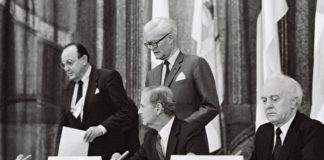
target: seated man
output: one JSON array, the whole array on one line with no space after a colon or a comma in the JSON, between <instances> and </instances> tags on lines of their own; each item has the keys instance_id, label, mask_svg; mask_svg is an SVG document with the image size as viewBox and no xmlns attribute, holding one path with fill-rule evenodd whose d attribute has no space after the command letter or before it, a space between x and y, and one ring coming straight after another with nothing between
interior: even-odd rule
<instances>
[{"instance_id":1,"label":"seated man","mask_svg":"<svg viewBox=\"0 0 324 160\"><path fill-rule=\"evenodd\" d=\"M184 155L185 154L208 154L208 147L203 138L204 130L193 125L178 119L175 115L175 104L173 94L169 88L161 86L151 86L143 90L141 98L141 105L138 112L142 119L143 125L147 126L152 129L147 131L142 145L138 151L136 152L134 156L130 157L130 160L169 160L171 155L174 154ZM110 160L115 160L121 157L119 153L115 153Z\"/></svg>"},{"instance_id":2,"label":"seated man","mask_svg":"<svg viewBox=\"0 0 324 160\"><path fill-rule=\"evenodd\" d=\"M265 110L266 117L271 122L261 125L256 132L255 149L252 155L252 160L323 160L324 152L324 126L319 121L313 120L296 110L301 106L303 93L302 89L298 82L288 76L282 75L276 75L268 79L264 85L261 95L261 99Z\"/></svg>"}]
</instances>

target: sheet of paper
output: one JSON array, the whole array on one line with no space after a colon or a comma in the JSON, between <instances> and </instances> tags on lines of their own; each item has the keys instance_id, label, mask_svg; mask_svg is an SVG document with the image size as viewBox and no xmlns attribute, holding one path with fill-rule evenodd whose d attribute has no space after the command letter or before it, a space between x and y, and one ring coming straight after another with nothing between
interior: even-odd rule
<instances>
[{"instance_id":1,"label":"sheet of paper","mask_svg":"<svg viewBox=\"0 0 324 160\"><path fill-rule=\"evenodd\" d=\"M48 156L48 160L101 160L103 159L99 156L89 156L85 157L81 156L76 156L66 157L64 156L60 157L50 156L49 158Z\"/></svg>"},{"instance_id":2,"label":"sheet of paper","mask_svg":"<svg viewBox=\"0 0 324 160\"><path fill-rule=\"evenodd\" d=\"M58 156L87 156L89 145L83 138L85 133L85 131L77 129L67 127L63 127L61 137L58 154Z\"/></svg>"},{"instance_id":3,"label":"sheet of paper","mask_svg":"<svg viewBox=\"0 0 324 160\"><path fill-rule=\"evenodd\" d=\"M226 155L222 156L216 155L192 155L188 156L184 155L171 155L171 160L243 160L243 156L236 156Z\"/></svg>"},{"instance_id":4,"label":"sheet of paper","mask_svg":"<svg viewBox=\"0 0 324 160\"><path fill-rule=\"evenodd\" d=\"M222 145L221 140L221 135L220 126L219 115L217 115L214 119L209 122L205 127L207 137L208 141L209 152L211 153L221 148Z\"/></svg>"}]
</instances>

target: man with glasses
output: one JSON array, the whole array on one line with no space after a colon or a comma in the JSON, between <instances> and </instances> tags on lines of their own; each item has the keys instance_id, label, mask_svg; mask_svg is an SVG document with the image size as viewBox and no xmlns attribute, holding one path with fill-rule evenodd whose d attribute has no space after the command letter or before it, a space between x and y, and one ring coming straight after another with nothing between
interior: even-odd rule
<instances>
[{"instance_id":1,"label":"man with glasses","mask_svg":"<svg viewBox=\"0 0 324 160\"><path fill-rule=\"evenodd\" d=\"M147 75L145 84L146 86L157 85L163 85L169 87L174 93L176 104L176 115L181 119L183 119L188 122L192 122L200 124L203 126L213 119L218 113L219 109L219 104L213 75L209 66L205 59L194 55L185 54L178 48L177 41L177 28L176 24L172 19L166 18L154 18L145 25L144 30L144 45L153 52L156 58L164 62L151 70Z\"/></svg>"},{"instance_id":2,"label":"man with glasses","mask_svg":"<svg viewBox=\"0 0 324 160\"><path fill-rule=\"evenodd\" d=\"M59 137L60 137L62 126L70 127L87 131L85 132L84 141L89 142L88 156L102 156L104 160L109 158L112 153L126 150L123 133L123 128L131 128L130 125L132 124L131 119L134 119L132 114L133 110L125 91L120 74L116 70L96 69L91 66L89 62L89 55L85 47L81 44L75 43L71 43L64 47L61 57L62 67L70 81L63 95L62 102L63 108L65 109L59 127Z\"/></svg>"}]
</instances>

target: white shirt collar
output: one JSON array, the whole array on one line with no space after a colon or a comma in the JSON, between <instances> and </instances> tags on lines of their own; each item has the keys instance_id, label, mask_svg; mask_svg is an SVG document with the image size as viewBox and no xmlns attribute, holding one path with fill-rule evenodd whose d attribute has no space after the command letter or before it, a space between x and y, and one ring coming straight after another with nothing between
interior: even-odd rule
<instances>
[{"instance_id":1,"label":"white shirt collar","mask_svg":"<svg viewBox=\"0 0 324 160\"><path fill-rule=\"evenodd\" d=\"M178 48L170 57L169 56L167 60L168 60L170 64L169 65L169 66L170 71L172 67L176 60L176 59L178 56L180 52L180 50Z\"/></svg>"},{"instance_id":2,"label":"white shirt collar","mask_svg":"<svg viewBox=\"0 0 324 160\"><path fill-rule=\"evenodd\" d=\"M296 112L293 117L286 122L285 124L280 127L280 128L282 132L282 134L280 136L282 143L282 145L284 141L287 134L288 130L291 125L291 124L294 119L296 115ZM275 126L274 129L274 134L276 130L276 129L279 127Z\"/></svg>"},{"instance_id":3,"label":"white shirt collar","mask_svg":"<svg viewBox=\"0 0 324 160\"><path fill-rule=\"evenodd\" d=\"M82 78L81 79L83 83L83 84L87 84L89 80L91 71L91 67L92 68L90 64Z\"/></svg>"},{"instance_id":4,"label":"white shirt collar","mask_svg":"<svg viewBox=\"0 0 324 160\"><path fill-rule=\"evenodd\" d=\"M164 155L166 155L166 151L168 143L168 141L171 130L175 117L174 115L169 121L158 133L161 137L161 143L162 149L164 153Z\"/></svg>"}]
</instances>

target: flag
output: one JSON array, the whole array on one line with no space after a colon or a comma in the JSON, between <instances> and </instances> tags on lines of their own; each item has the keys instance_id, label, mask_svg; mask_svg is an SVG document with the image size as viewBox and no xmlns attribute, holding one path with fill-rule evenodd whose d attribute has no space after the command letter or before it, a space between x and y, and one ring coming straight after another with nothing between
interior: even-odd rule
<instances>
[{"instance_id":1,"label":"flag","mask_svg":"<svg viewBox=\"0 0 324 160\"><path fill-rule=\"evenodd\" d=\"M198 56L205 58L211 68L213 74L215 78L215 82L217 90L218 97L219 99L219 103L222 104L224 91L223 70L222 59L219 46L219 41L216 41L218 36L217 25L215 20L214 22L213 10L215 2L210 1L206 0L195 0L193 19L192 28L192 37L196 42L196 46L197 51L196 52ZM221 148L222 145L221 140L220 118L218 114L213 120L206 125L206 131L208 142L209 148L209 152L214 152Z\"/></svg>"},{"instance_id":2,"label":"flag","mask_svg":"<svg viewBox=\"0 0 324 160\"><path fill-rule=\"evenodd\" d=\"M256 129L263 123L267 122L263 106L262 105L260 99L261 90L266 79L273 74L281 74L280 57L279 40L277 22L284 16L288 10L288 6L287 5L286 0L262 0L262 8L261 12L258 17L257 24L257 96L256 119Z\"/></svg>"},{"instance_id":3,"label":"flag","mask_svg":"<svg viewBox=\"0 0 324 160\"><path fill-rule=\"evenodd\" d=\"M169 18L169 0L153 0L152 7L152 19L158 17L164 17ZM162 61L155 58L154 54L151 50L151 68L153 68L158 65L161 64Z\"/></svg>"},{"instance_id":4,"label":"flag","mask_svg":"<svg viewBox=\"0 0 324 160\"><path fill-rule=\"evenodd\" d=\"M315 27L314 54L314 61L313 72L312 101L312 105L310 117L316 119L320 120L324 125L324 65L323 67L324 59L324 6L324 0L317 0L317 4L315 22Z\"/></svg>"}]
</instances>

